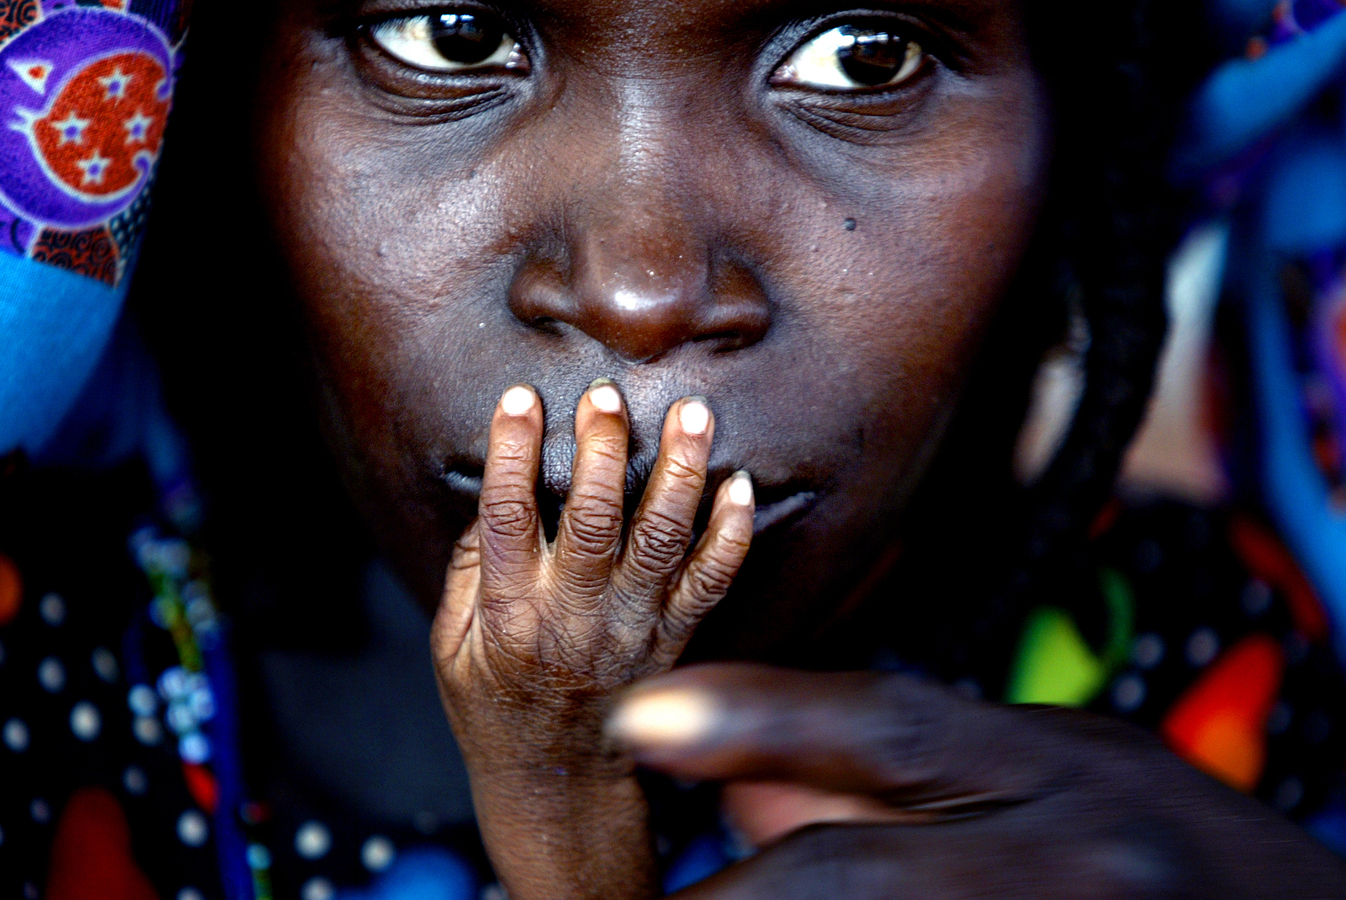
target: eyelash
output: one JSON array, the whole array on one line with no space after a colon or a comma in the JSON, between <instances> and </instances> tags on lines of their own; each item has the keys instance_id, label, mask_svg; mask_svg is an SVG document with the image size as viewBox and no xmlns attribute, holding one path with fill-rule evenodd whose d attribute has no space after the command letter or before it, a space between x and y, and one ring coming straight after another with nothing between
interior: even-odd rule
<instances>
[{"instance_id":1,"label":"eyelash","mask_svg":"<svg viewBox=\"0 0 1346 900\"><path fill-rule=\"evenodd\" d=\"M786 52L773 54L778 58L767 75L767 88L799 94L811 93L837 100L850 96L859 99L906 92L921 80L932 62L947 62L942 42L933 31L905 16L868 10L853 10L788 26L778 36L791 35ZM523 77L532 73L535 53L528 28L514 16L499 10L467 3L456 3L442 7L391 10L364 17L354 23L351 33L369 50L381 56L384 63L405 70L411 78L426 88L431 80L465 87L467 82L490 80L498 84L503 77ZM846 26L894 35L905 43L915 45L919 52L915 68L910 75L887 84L839 88L778 81L778 76L785 66L810 43L833 31ZM376 36L377 30L398 23L440 17L455 14L473 14L489 18L503 25L522 55L522 65L433 69L416 65L390 51Z\"/></svg>"}]
</instances>

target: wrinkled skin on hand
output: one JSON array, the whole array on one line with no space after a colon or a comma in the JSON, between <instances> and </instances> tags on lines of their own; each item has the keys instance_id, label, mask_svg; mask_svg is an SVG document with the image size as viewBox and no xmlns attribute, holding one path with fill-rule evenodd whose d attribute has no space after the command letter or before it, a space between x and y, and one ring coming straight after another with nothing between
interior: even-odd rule
<instances>
[{"instance_id":1,"label":"wrinkled skin on hand","mask_svg":"<svg viewBox=\"0 0 1346 900\"><path fill-rule=\"evenodd\" d=\"M706 665L649 680L631 691L615 711L610 729L643 763L681 778L724 780L726 811L763 852L676 896L688 900L800 900L831 897L940 900L1112 897L1346 898L1346 864L1281 816L1184 764L1150 734L1119 722L1063 708L1001 706L968 700L941 686L906 675L806 673L744 665ZM650 710L683 710L681 729L666 720L652 728Z\"/></svg>"},{"instance_id":2,"label":"wrinkled skin on hand","mask_svg":"<svg viewBox=\"0 0 1346 900\"><path fill-rule=\"evenodd\" d=\"M748 550L753 528L751 480L742 472L720 484L701 541L688 553L704 489L714 421L704 401L690 397L676 403L667 416L657 459L629 525L624 511L629 430L622 396L609 381L592 386L578 403L572 484L553 542L547 542L536 501L543 420L541 402L532 389L521 385L506 391L493 418L478 517L457 545L431 635L441 694L470 773L482 837L512 898L658 895L645 803L630 763L610 753L600 730L611 693L645 676L670 670L702 617L724 596Z\"/></svg>"}]
</instances>

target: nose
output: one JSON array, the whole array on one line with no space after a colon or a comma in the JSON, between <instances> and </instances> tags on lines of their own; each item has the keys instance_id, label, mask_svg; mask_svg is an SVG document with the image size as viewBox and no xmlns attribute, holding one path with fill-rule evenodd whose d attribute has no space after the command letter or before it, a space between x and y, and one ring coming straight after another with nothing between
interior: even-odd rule
<instances>
[{"instance_id":1,"label":"nose","mask_svg":"<svg viewBox=\"0 0 1346 900\"><path fill-rule=\"evenodd\" d=\"M733 255L731 242L707 239L713 228L684 212L688 189L664 181L653 187L632 177L609 182L572 202L563 227L538 245L549 249L530 254L515 277L510 296L511 310L519 320L542 329L560 323L571 326L626 360L648 362L690 343L704 343L717 350L739 349L760 341L770 326L769 304L764 288L749 264Z\"/></svg>"}]
</instances>

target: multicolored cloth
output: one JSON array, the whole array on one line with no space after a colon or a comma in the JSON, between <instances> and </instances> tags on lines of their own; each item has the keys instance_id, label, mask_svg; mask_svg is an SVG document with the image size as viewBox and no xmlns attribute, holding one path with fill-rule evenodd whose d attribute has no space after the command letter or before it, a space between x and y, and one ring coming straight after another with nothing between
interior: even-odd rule
<instances>
[{"instance_id":1,"label":"multicolored cloth","mask_svg":"<svg viewBox=\"0 0 1346 900\"><path fill-rule=\"evenodd\" d=\"M0 0L0 344L6 348L0 363L0 454L20 446L33 453L41 449L86 383L120 314L147 215L151 184L161 150L185 33L188 3L177 0L108 0L105 4L68 0Z\"/></svg>"}]
</instances>

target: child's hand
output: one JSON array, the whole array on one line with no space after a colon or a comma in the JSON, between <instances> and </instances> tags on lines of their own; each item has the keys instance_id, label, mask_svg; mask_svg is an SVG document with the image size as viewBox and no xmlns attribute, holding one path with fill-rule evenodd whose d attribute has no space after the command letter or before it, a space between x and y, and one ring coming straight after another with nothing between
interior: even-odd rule
<instances>
[{"instance_id":1,"label":"child's hand","mask_svg":"<svg viewBox=\"0 0 1346 900\"><path fill-rule=\"evenodd\" d=\"M1346 864L1278 814L1187 766L1147 733L1115 721L1063 708L997 706L965 699L943 687L907 676L869 673L814 674L743 665L716 665L687 668L636 687L616 709L609 728L642 762L682 778L723 780L729 815L765 849L755 857L677 895L688 900L817 900L834 897L938 900L1044 900L1087 897L1346 898Z\"/></svg>"},{"instance_id":2,"label":"child's hand","mask_svg":"<svg viewBox=\"0 0 1346 900\"><path fill-rule=\"evenodd\" d=\"M625 527L628 425L622 397L610 382L593 384L578 404L572 482L553 544L546 543L535 496L543 433L542 406L533 390L519 385L504 393L493 418L478 517L456 548L432 634L432 646L441 694L472 776L474 799L488 849L512 898L653 894L657 890L644 806L631 766L606 749L601 727L608 699L615 689L672 667L701 618L724 596L746 554L752 533L753 498L750 479L743 472L724 481L716 495L704 536L690 556L687 552L704 489L714 423L705 402L684 398L668 412L658 457L639 508Z\"/></svg>"}]
</instances>

